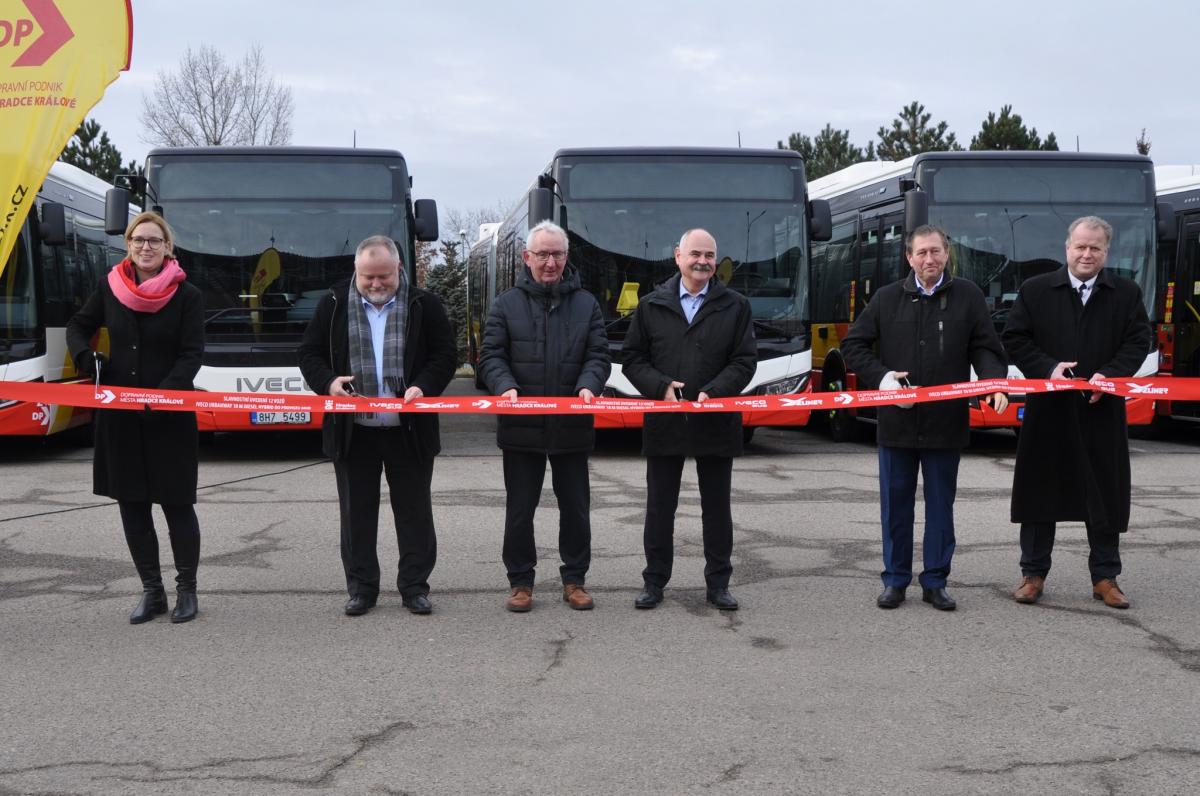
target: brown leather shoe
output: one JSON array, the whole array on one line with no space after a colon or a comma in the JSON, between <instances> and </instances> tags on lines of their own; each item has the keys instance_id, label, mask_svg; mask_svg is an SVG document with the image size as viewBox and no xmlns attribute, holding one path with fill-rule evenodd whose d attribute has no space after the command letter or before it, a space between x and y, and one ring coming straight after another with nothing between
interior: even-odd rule
<instances>
[{"instance_id":1,"label":"brown leather shoe","mask_svg":"<svg viewBox=\"0 0 1200 796\"><path fill-rule=\"evenodd\" d=\"M1016 602L1024 604L1035 604L1043 594L1045 578L1040 576L1023 576L1021 583L1013 593L1013 597Z\"/></svg>"},{"instance_id":2,"label":"brown leather shoe","mask_svg":"<svg viewBox=\"0 0 1200 796\"><path fill-rule=\"evenodd\" d=\"M511 612L529 612L532 608L533 603L532 592L532 587L524 586L517 586L512 588L511 593L505 604L505 608Z\"/></svg>"},{"instance_id":3,"label":"brown leather shoe","mask_svg":"<svg viewBox=\"0 0 1200 796\"><path fill-rule=\"evenodd\" d=\"M591 610L594 606L593 598L588 594L583 585L575 584L565 584L563 588L563 600L574 610Z\"/></svg>"},{"instance_id":4,"label":"brown leather shoe","mask_svg":"<svg viewBox=\"0 0 1200 796\"><path fill-rule=\"evenodd\" d=\"M1115 579L1105 579L1093 585L1093 595L1094 599L1103 601L1107 606L1120 609L1126 609L1131 605L1118 585Z\"/></svg>"}]
</instances>

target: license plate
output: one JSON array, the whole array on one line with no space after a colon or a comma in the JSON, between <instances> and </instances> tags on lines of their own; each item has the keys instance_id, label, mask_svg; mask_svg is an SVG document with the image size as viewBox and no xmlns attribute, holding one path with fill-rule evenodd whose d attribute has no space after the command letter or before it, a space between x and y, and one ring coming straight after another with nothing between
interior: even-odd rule
<instances>
[{"instance_id":1,"label":"license plate","mask_svg":"<svg viewBox=\"0 0 1200 796\"><path fill-rule=\"evenodd\" d=\"M311 422L311 412L251 412L249 421L254 425L307 424Z\"/></svg>"},{"instance_id":2,"label":"license plate","mask_svg":"<svg viewBox=\"0 0 1200 796\"><path fill-rule=\"evenodd\" d=\"M1024 412L1024 406L1019 406L1017 409L1017 417L1018 421L1022 421Z\"/></svg>"}]
</instances>

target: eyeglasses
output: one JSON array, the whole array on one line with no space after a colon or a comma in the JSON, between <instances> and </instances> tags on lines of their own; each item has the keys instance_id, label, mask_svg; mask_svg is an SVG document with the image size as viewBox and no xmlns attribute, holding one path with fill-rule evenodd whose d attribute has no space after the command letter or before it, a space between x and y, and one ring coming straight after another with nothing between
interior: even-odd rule
<instances>
[{"instance_id":1,"label":"eyeglasses","mask_svg":"<svg viewBox=\"0 0 1200 796\"><path fill-rule=\"evenodd\" d=\"M156 237L152 238L138 237L132 237L129 242L132 246L137 248L148 247L152 250L157 250L165 243L164 239Z\"/></svg>"},{"instance_id":2,"label":"eyeglasses","mask_svg":"<svg viewBox=\"0 0 1200 796\"><path fill-rule=\"evenodd\" d=\"M558 262L564 262L567 258L567 251L531 251L530 253L535 260L539 263L545 263L551 258Z\"/></svg>"}]
</instances>

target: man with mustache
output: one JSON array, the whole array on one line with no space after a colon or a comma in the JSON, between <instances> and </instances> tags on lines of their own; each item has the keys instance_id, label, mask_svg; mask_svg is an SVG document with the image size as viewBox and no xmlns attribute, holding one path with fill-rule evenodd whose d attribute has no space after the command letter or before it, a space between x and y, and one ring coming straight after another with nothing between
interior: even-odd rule
<instances>
[{"instance_id":1,"label":"man with mustache","mask_svg":"<svg viewBox=\"0 0 1200 796\"><path fill-rule=\"evenodd\" d=\"M737 396L754 375L757 355L749 300L712 279L718 259L715 238L702 228L685 231L674 254L680 273L641 298L623 345L625 360L623 373L643 396L668 401L706 402L709 398ZM733 532L730 502L732 458L743 453L742 416L737 412L654 412L644 416L643 452L647 459L647 509L644 528L644 545L647 564L643 572L644 588L634 602L638 609L653 609L663 600L663 590L672 575L674 521L685 457L695 457L701 503L707 601L721 610L737 610L738 602L729 592Z\"/></svg>"},{"instance_id":2,"label":"man with mustache","mask_svg":"<svg viewBox=\"0 0 1200 796\"><path fill-rule=\"evenodd\" d=\"M397 246L390 237L370 236L357 246L354 277L333 286L318 304L299 349L300 369L308 385L317 393L346 398L355 394L412 400L441 394L455 373L456 347L453 332L441 302L434 295L409 284ZM349 596L343 612L352 617L367 613L376 603L380 587L380 568L376 551L381 469L387 477L400 554L397 582L404 606L413 614L431 613L428 579L436 561L436 540L430 488L435 455L441 450L437 414L358 413L326 413L323 428L323 450L333 461L340 504L341 552Z\"/></svg>"}]
</instances>

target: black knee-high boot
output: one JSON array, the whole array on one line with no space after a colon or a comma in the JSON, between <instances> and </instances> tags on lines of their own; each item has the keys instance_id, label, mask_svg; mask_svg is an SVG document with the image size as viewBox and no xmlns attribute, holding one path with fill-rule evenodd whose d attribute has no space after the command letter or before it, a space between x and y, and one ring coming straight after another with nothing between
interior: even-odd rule
<instances>
[{"instance_id":1,"label":"black knee-high boot","mask_svg":"<svg viewBox=\"0 0 1200 796\"><path fill-rule=\"evenodd\" d=\"M154 528L149 503L119 501L119 507L126 539L133 562L143 585L143 595L129 618L131 624L143 623L167 611L167 599L161 576L157 538Z\"/></svg>"},{"instance_id":2,"label":"black knee-high boot","mask_svg":"<svg viewBox=\"0 0 1200 796\"><path fill-rule=\"evenodd\" d=\"M168 522L169 535L177 571L177 603L170 616L172 623L181 623L193 620L199 610L196 594L200 544L200 535L197 518L193 506L189 504L183 505L164 505L163 510Z\"/></svg>"}]
</instances>

